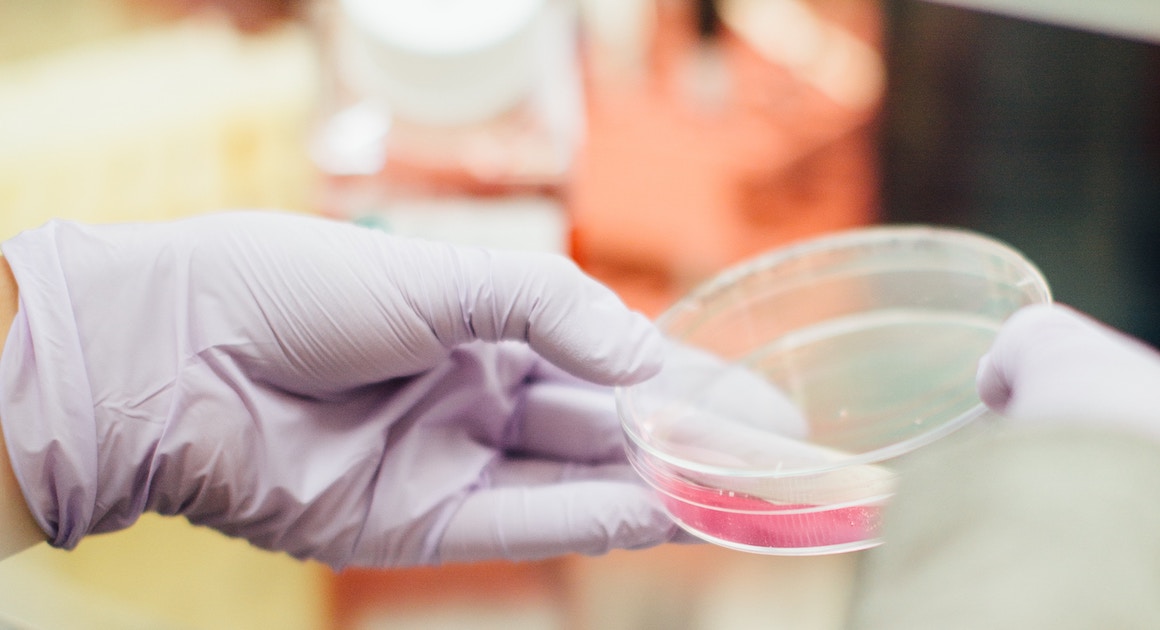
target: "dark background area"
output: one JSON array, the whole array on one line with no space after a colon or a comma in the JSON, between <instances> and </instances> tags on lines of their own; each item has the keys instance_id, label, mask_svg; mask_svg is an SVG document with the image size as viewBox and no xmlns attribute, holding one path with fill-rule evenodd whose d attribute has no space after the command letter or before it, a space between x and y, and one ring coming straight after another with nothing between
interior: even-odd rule
<instances>
[{"instance_id":1,"label":"dark background area","mask_svg":"<svg viewBox=\"0 0 1160 630\"><path fill-rule=\"evenodd\" d=\"M1015 246L1040 266L1058 299L1153 344L1160 344L1160 45L911 0L889 0L883 5L889 84L881 131L881 164L883 219L888 222L915 222L957 225L987 233Z\"/></svg>"}]
</instances>

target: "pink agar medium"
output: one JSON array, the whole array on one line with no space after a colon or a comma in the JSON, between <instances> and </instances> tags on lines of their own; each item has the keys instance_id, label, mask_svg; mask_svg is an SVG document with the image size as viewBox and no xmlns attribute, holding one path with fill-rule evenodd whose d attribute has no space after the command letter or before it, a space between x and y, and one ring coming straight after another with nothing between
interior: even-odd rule
<instances>
[{"instance_id":1,"label":"pink agar medium","mask_svg":"<svg viewBox=\"0 0 1160 630\"><path fill-rule=\"evenodd\" d=\"M706 487L679 481L658 479L663 485L662 499L672 515L687 525L712 537L745 545L764 548L796 548L827 547L862 542L875 537L880 517L880 506L850 506L831 509L807 504L778 504L747 494Z\"/></svg>"}]
</instances>

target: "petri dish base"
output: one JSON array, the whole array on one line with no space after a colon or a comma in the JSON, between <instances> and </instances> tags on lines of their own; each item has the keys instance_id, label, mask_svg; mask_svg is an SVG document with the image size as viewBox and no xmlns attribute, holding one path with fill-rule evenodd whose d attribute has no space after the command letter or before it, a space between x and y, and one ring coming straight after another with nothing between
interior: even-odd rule
<instances>
[{"instance_id":1,"label":"petri dish base","mask_svg":"<svg viewBox=\"0 0 1160 630\"><path fill-rule=\"evenodd\" d=\"M660 375L616 393L630 463L655 490L673 519L689 532L715 544L749 552L796 555L846 552L877 545L880 513L894 491L897 464L906 455L970 423L986 412L973 387L977 362L988 349L1003 321L1022 306L1051 300L1049 288L1037 268L1011 247L984 236L961 230L920 226L885 226L834 234L777 250L732 268L690 293L656 321L675 349Z\"/></svg>"}]
</instances>

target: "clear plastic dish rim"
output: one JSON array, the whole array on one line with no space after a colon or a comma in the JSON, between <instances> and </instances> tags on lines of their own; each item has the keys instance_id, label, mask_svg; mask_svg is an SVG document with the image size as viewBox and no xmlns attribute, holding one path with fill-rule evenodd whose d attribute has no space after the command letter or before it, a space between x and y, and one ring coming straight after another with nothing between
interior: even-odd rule
<instances>
[{"instance_id":1,"label":"clear plastic dish rim","mask_svg":"<svg viewBox=\"0 0 1160 630\"><path fill-rule=\"evenodd\" d=\"M698 309L717 294L730 288L744 278L820 252L862 247L872 244L909 243L925 240L950 244L1003 259L1025 277L1016 287L1030 286L1038 293L1039 303L1052 303L1050 286L1039 268L1015 248L997 239L965 228L923 225L886 225L865 227L831 233L790 244L737 263L696 287L657 317L654 323L663 333L674 318L688 311ZM635 385L615 387L616 404L622 428L634 446L656 459L684 471L716 476L737 478L788 479L823 474L855 466L876 464L900 457L947 436L990 412L980 401L956 417L919 435L877 449L840 458L826 465L806 468L739 469L705 464L674 456L651 445L635 432L628 419L633 409L633 392Z\"/></svg>"}]
</instances>

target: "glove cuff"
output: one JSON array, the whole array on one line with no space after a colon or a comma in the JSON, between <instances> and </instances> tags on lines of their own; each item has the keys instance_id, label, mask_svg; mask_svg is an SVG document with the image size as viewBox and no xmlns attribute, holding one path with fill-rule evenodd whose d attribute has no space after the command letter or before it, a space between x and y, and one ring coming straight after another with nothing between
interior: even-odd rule
<instances>
[{"instance_id":1,"label":"glove cuff","mask_svg":"<svg viewBox=\"0 0 1160 630\"><path fill-rule=\"evenodd\" d=\"M71 549L92 529L95 515L98 460L96 430L91 392L64 274L57 253L55 224L24 233L0 245L20 288L20 303L0 359L0 417L4 417L4 435L16 477L33 516L53 546Z\"/></svg>"}]
</instances>

